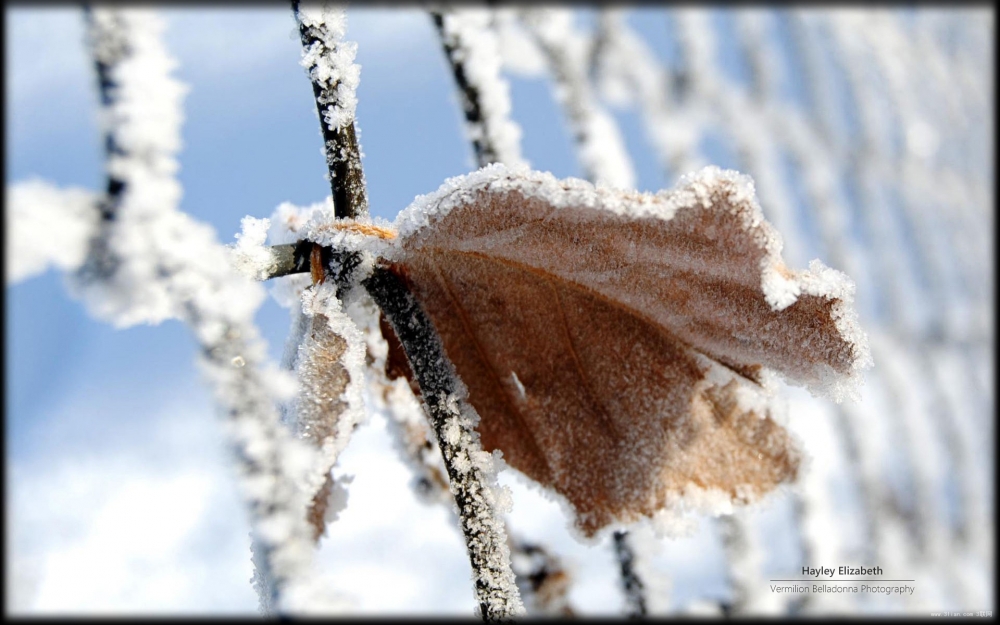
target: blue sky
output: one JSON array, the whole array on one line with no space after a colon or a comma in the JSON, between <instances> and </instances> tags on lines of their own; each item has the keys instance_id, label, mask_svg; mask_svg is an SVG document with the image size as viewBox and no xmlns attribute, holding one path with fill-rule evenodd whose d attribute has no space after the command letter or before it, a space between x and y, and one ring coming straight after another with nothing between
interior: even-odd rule
<instances>
[{"instance_id":1,"label":"blue sky","mask_svg":"<svg viewBox=\"0 0 1000 625\"><path fill-rule=\"evenodd\" d=\"M196 344L179 322L119 330L90 318L80 304L68 297L60 273L51 271L6 289L6 421L9 565L14 564L20 600L50 610L143 610L229 612L253 611L257 602L249 583L248 529L229 470L209 396L193 365ZM290 9L278 5L249 8L173 8L166 11L168 47L180 62L178 76L192 88L186 99L180 179L184 189L182 209L213 226L222 242L231 242L243 216L267 217L283 200L306 206L328 195L317 119ZM390 219L418 195L435 190L445 178L472 170L471 150L464 138L452 83L430 19L416 9L349 10L348 39L356 40L362 73L357 113L372 214ZM471 613L472 600L463 546L443 509L418 505L407 487L408 472L394 457L382 422L375 419L359 432L342 459L346 471L356 473L348 509L320 556L366 610ZM60 186L104 187L93 74L86 54L81 13L73 7L6 9L6 183L37 176ZM573 596L580 608L613 615L620 608L609 549L584 547L571 540L556 504L518 482L513 520L520 528L545 534L578 565L581 577ZM562 177L581 174L568 133L544 78L512 80L513 115L523 129L523 151L534 167ZM687 573L673 582L676 596L723 595L722 554L704 522L692 539L672 544L664 565ZM618 119L643 191L668 185L643 138L640 121L634 113L618 113ZM268 299L257 317L273 358L279 357L288 327L288 312ZM670 54L667 20L660 11L641 10L629 20L666 59ZM792 539L772 527L771 558L791 559ZM762 513L781 517L789 512L778 504Z\"/></svg>"}]
</instances>

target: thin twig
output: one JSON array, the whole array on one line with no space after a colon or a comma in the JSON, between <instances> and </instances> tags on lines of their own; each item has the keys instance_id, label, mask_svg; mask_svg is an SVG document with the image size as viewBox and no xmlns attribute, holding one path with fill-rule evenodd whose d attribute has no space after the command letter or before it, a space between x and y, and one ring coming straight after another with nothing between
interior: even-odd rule
<instances>
[{"instance_id":1,"label":"thin twig","mask_svg":"<svg viewBox=\"0 0 1000 625\"><path fill-rule=\"evenodd\" d=\"M342 34L333 30L323 19L308 15L297 0L292 0L291 4L298 26L303 49L309 56L306 61L319 116L335 212L337 218L359 218L368 214L368 203L354 116L354 85L345 82L357 80L356 76L330 75L320 70L320 64L329 59L331 64L342 61L352 64L354 49L339 41Z\"/></svg>"},{"instance_id":2,"label":"thin twig","mask_svg":"<svg viewBox=\"0 0 1000 625\"><path fill-rule=\"evenodd\" d=\"M520 152L520 128L509 116L511 106L508 83L500 75L501 60L496 35L489 26L490 14L484 9L436 9L430 13L439 35L453 74L467 125L467 130L479 168L498 161L512 167L522 163Z\"/></svg>"},{"instance_id":3,"label":"thin twig","mask_svg":"<svg viewBox=\"0 0 1000 625\"><path fill-rule=\"evenodd\" d=\"M613 535L614 548L620 569L620 578L626 599L626 615L631 618L644 617L647 613L645 591L644 585L634 568L635 554L629 540L629 534L624 531L616 531Z\"/></svg>"},{"instance_id":4,"label":"thin twig","mask_svg":"<svg viewBox=\"0 0 1000 625\"><path fill-rule=\"evenodd\" d=\"M634 188L636 177L622 137L614 120L601 105L589 80L590 48L589 40L573 26L572 14L568 9L532 8L522 11L522 20L545 55L553 83L555 94L562 108L576 143L577 153L586 178L594 183L629 189Z\"/></svg>"},{"instance_id":5,"label":"thin twig","mask_svg":"<svg viewBox=\"0 0 1000 625\"><path fill-rule=\"evenodd\" d=\"M289 358L299 380L300 395L287 410L300 438L314 445L320 457L309 482L311 500L306 511L316 542L325 533L327 521L335 514L334 492L338 485L331 471L363 415L362 389L364 341L360 331L344 311L346 303L361 292L354 289L354 270L363 262L360 254L300 241L271 248L274 261L274 276L311 271L314 285L302 316L293 317L293 331L302 326ZM319 117L336 219L356 218L367 216L367 196L354 118L360 69L354 62L356 44L345 41L346 19L343 8L321 7L301 8L297 0L290 2L300 35L303 51L302 65L307 69ZM332 283L323 284L328 274L332 274Z\"/></svg>"},{"instance_id":6,"label":"thin twig","mask_svg":"<svg viewBox=\"0 0 1000 625\"><path fill-rule=\"evenodd\" d=\"M511 565L505 529L498 515L491 456L482 450L475 427L476 416L467 401L464 386L458 381L432 324L401 278L388 269L376 267L372 275L362 283L385 315L403 346L415 378L419 386L426 411L440 448L457 506L471 561L481 616L486 620L508 619L524 612Z\"/></svg>"},{"instance_id":7,"label":"thin twig","mask_svg":"<svg viewBox=\"0 0 1000 625\"><path fill-rule=\"evenodd\" d=\"M225 425L250 513L254 539L255 583L263 610L297 611L315 605L309 530L301 513L305 505L298 484L299 476L289 458L304 453L280 422L275 404L277 396L264 369L266 350L251 316L262 296L259 286L245 281L228 262L228 254L210 232L176 209L180 189L174 176L179 138L180 108L184 87L169 74L173 62L161 42L162 21L145 10L87 9L91 41L100 86L107 151L108 187L102 222L91 248L91 263L74 276L75 286L95 313L119 326L178 317L189 325L201 348L199 363L226 418ZM156 90L130 79L138 75L157 84ZM159 133L143 132L156 123Z\"/></svg>"}]
</instances>

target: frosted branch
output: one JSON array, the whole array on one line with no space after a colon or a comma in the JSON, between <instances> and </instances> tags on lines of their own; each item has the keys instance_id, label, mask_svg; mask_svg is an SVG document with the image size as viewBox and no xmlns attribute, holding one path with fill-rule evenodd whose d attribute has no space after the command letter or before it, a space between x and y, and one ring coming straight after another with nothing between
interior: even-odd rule
<instances>
[{"instance_id":1,"label":"frosted branch","mask_svg":"<svg viewBox=\"0 0 1000 625\"><path fill-rule=\"evenodd\" d=\"M622 188L635 188L635 175L623 141L614 120L600 105L589 80L588 72L590 55L589 40L574 27L570 9L525 9L522 19L546 57L556 96L564 111L577 146L577 151L587 179L596 183Z\"/></svg>"},{"instance_id":2,"label":"frosted branch","mask_svg":"<svg viewBox=\"0 0 1000 625\"><path fill-rule=\"evenodd\" d=\"M192 221L176 210L182 190L174 177L179 167L175 156L180 147L181 101L187 88L170 75L176 64L159 41L163 24L149 12L133 11L87 10L89 40L98 76L102 104L100 122L106 145L107 192L100 203L101 221L89 244L88 257L77 273L75 290L94 315L123 326L181 316L176 301L169 292L181 267L193 259L177 232L194 226ZM212 231L201 231L198 239L212 239Z\"/></svg>"},{"instance_id":3,"label":"frosted branch","mask_svg":"<svg viewBox=\"0 0 1000 625\"><path fill-rule=\"evenodd\" d=\"M298 611L332 606L335 601L328 593L319 601L312 565L312 543L304 515L303 467L309 465L313 454L280 424L275 402L289 393L289 381L264 362L266 350L252 319L262 299L262 288L237 273L230 263L230 252L218 243L211 229L177 210L181 189L175 178L180 141L181 101L185 88L170 75L175 65L161 43L162 22L147 10L88 10L91 42L102 93L104 133L107 138L109 188L100 229L90 244L88 260L75 277L75 287L95 314L120 326L178 317L191 327L201 348L200 366L226 419L225 429L237 461L241 489L250 513L255 545L255 582L263 610Z\"/></svg>"},{"instance_id":4,"label":"frosted branch","mask_svg":"<svg viewBox=\"0 0 1000 625\"><path fill-rule=\"evenodd\" d=\"M542 545L524 540L512 535L508 543L511 551L512 568L516 574L517 584L525 603L529 616L536 614L548 616L573 617L577 615L567 599L572 579L560 559Z\"/></svg>"},{"instance_id":5,"label":"frosted branch","mask_svg":"<svg viewBox=\"0 0 1000 625\"><path fill-rule=\"evenodd\" d=\"M430 11L440 37L456 83L466 122L467 133L472 143L478 165L482 166L494 162L502 162L511 166L527 163L522 159L520 151L520 128L510 117L511 106L508 83L501 75L501 61L498 39L490 24L491 12L487 9L458 8Z\"/></svg>"},{"instance_id":6,"label":"frosted branch","mask_svg":"<svg viewBox=\"0 0 1000 625\"><path fill-rule=\"evenodd\" d=\"M598 27L600 46L595 52L593 62L595 77L604 97L617 106L638 105L642 115L647 137L655 150L663 168L675 177L699 169L708 164L698 150L702 127L707 123L704 112L695 107L675 105L674 80L643 40L628 27L620 9L603 8L599 14Z\"/></svg>"},{"instance_id":7,"label":"frosted branch","mask_svg":"<svg viewBox=\"0 0 1000 625\"><path fill-rule=\"evenodd\" d=\"M620 579L626 599L626 615L631 618L643 617L647 614L645 588L642 580L637 574L634 567L636 555L629 541L629 534L624 531L616 531L613 535L614 548L620 571Z\"/></svg>"},{"instance_id":8,"label":"frosted branch","mask_svg":"<svg viewBox=\"0 0 1000 625\"><path fill-rule=\"evenodd\" d=\"M358 218L368 214L368 202L355 123L356 89L360 79L360 67L354 63L357 43L343 41L346 28L346 17L343 9L324 4L321 9L309 6L300 6L299 0L292 0L292 7L299 30L303 48L302 64L309 75L321 122L321 132L324 143L324 153L328 167L334 207L338 218Z\"/></svg>"},{"instance_id":9,"label":"frosted branch","mask_svg":"<svg viewBox=\"0 0 1000 625\"><path fill-rule=\"evenodd\" d=\"M5 222L8 228L5 256L7 285L11 285L41 273L52 267L67 271L75 271L84 263L87 256L89 242L96 232L100 218L98 206L99 196L82 188L59 189L40 179L33 179L9 185L5 191Z\"/></svg>"},{"instance_id":10,"label":"frosted branch","mask_svg":"<svg viewBox=\"0 0 1000 625\"><path fill-rule=\"evenodd\" d=\"M497 488L493 457L482 450L475 427L478 417L467 402L465 389L457 379L432 325L403 281L389 270L377 267L364 284L374 300L383 311L405 350L444 460L469 552L481 617L487 620L505 619L524 613L511 566L506 534L499 514L507 505L506 494Z\"/></svg>"}]
</instances>

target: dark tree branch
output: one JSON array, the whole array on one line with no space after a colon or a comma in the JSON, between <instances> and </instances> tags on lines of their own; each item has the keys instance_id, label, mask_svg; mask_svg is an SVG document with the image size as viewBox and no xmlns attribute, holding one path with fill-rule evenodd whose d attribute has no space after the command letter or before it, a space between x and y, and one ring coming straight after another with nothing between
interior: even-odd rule
<instances>
[{"instance_id":1,"label":"dark tree branch","mask_svg":"<svg viewBox=\"0 0 1000 625\"><path fill-rule=\"evenodd\" d=\"M117 103L116 90L117 84L113 77L114 68L133 53L123 26L117 18L113 28L102 28L95 20L92 8L89 4L84 4L83 10L91 41L93 59L98 81L100 103L103 109L110 109ZM118 208L125 184L119 177L108 174L106 194L99 207L102 221L112 221ZM115 134L116 126L105 129L104 139L106 158L125 154Z\"/></svg>"},{"instance_id":2,"label":"dark tree branch","mask_svg":"<svg viewBox=\"0 0 1000 625\"><path fill-rule=\"evenodd\" d=\"M473 146L478 166L481 167L500 160L496 148L489 139L485 126L486 122L483 116L479 89L468 80L465 65L465 59L458 39L448 33L445 22L450 17L445 10L431 10L430 14L439 34L444 50L454 76L466 122L471 127L477 129L471 133Z\"/></svg>"},{"instance_id":3,"label":"dark tree branch","mask_svg":"<svg viewBox=\"0 0 1000 625\"><path fill-rule=\"evenodd\" d=\"M531 597L536 612L546 616L576 617L576 613L568 601L568 595L571 579L560 558L541 545L511 536L509 542L512 555L512 565L517 576L517 585L523 596Z\"/></svg>"},{"instance_id":4,"label":"dark tree branch","mask_svg":"<svg viewBox=\"0 0 1000 625\"><path fill-rule=\"evenodd\" d=\"M96 71L101 108L108 113L118 104L117 84L113 76L116 68L133 53L128 39L127 30L116 14L112 16L113 24L103 24L95 17L92 7L86 3L83 8L93 63ZM109 247L114 220L119 212L126 186L124 180L113 174L108 167L106 191L96 204L101 218L96 231L89 244L89 253L77 273L86 281L104 279L114 274L121 262ZM111 124L104 127L105 164L115 157L127 156L116 135L119 125ZM104 119L110 119L112 115L107 115Z\"/></svg>"},{"instance_id":5,"label":"dark tree branch","mask_svg":"<svg viewBox=\"0 0 1000 625\"><path fill-rule=\"evenodd\" d=\"M614 549L620 568L620 579L626 598L626 615L631 618L644 617L647 613L644 584L634 569L635 555L629 540L629 534L625 531L616 531L613 535Z\"/></svg>"},{"instance_id":6,"label":"dark tree branch","mask_svg":"<svg viewBox=\"0 0 1000 625\"><path fill-rule=\"evenodd\" d=\"M292 274L310 272L311 268L310 257L313 245L304 239L293 244L286 244L274 245L269 248L275 259L273 271L263 279L270 279Z\"/></svg>"},{"instance_id":7,"label":"dark tree branch","mask_svg":"<svg viewBox=\"0 0 1000 625\"><path fill-rule=\"evenodd\" d=\"M339 218L358 218L368 215L368 203L365 182L354 121L333 129L323 118L328 108L341 106L336 92L339 82L327 83L317 81L312 75L314 67L309 67L311 83L319 115L326 159L328 167L335 214ZM321 55L328 55L335 51L326 47L323 28L304 24L301 18L299 0L292 0L291 4L299 30L303 50L309 50L313 45L322 46Z\"/></svg>"},{"instance_id":8,"label":"dark tree branch","mask_svg":"<svg viewBox=\"0 0 1000 625\"><path fill-rule=\"evenodd\" d=\"M445 353L433 325L409 290L403 279L385 267L378 267L363 283L373 299L380 308L402 344L420 391L427 415L440 447L457 506L475 578L475 587L482 617L486 620L508 619L518 614L521 604L511 568L504 526L495 513L488 490L490 479L472 457L463 459L470 465L464 472L458 468L458 463L472 451L481 451L478 434L470 420L463 418L459 404L466 400L458 397L458 387L452 365ZM457 441L446 433L446 429L454 429L457 424L462 431Z\"/></svg>"}]
</instances>

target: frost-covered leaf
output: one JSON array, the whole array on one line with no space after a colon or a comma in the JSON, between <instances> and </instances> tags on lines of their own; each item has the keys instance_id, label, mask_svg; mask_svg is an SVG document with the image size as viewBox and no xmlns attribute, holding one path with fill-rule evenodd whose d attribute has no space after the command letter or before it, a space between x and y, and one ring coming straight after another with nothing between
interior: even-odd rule
<instances>
[{"instance_id":1,"label":"frost-covered leaf","mask_svg":"<svg viewBox=\"0 0 1000 625\"><path fill-rule=\"evenodd\" d=\"M786 431L770 417L765 388L769 370L837 399L852 391L859 371L870 364L865 336L854 320L851 282L842 274L814 263L809 271L790 271L780 259L781 239L763 217L748 177L710 167L683 181L675 190L654 195L628 192L496 165L446 182L438 192L420 198L398 218L399 236L391 259L394 271L405 276L435 326L482 419L478 427L485 450L502 450L506 462L566 498L575 510L577 527L587 536L614 522L629 522L675 504L748 502L796 476L800 455Z\"/></svg>"},{"instance_id":2,"label":"frost-covered leaf","mask_svg":"<svg viewBox=\"0 0 1000 625\"><path fill-rule=\"evenodd\" d=\"M312 497L306 513L317 541L325 531L326 524L340 511L332 501L343 488L334 481L331 471L340 453L346 446L354 427L364 420L363 391L363 370L365 354L365 343L361 333L343 310L331 280L308 289L303 296L303 311L307 317L304 338L299 346L295 367L300 387L299 395L294 404L294 412L299 436L314 445L320 452L316 467L308 477L307 491Z\"/></svg>"}]
</instances>

